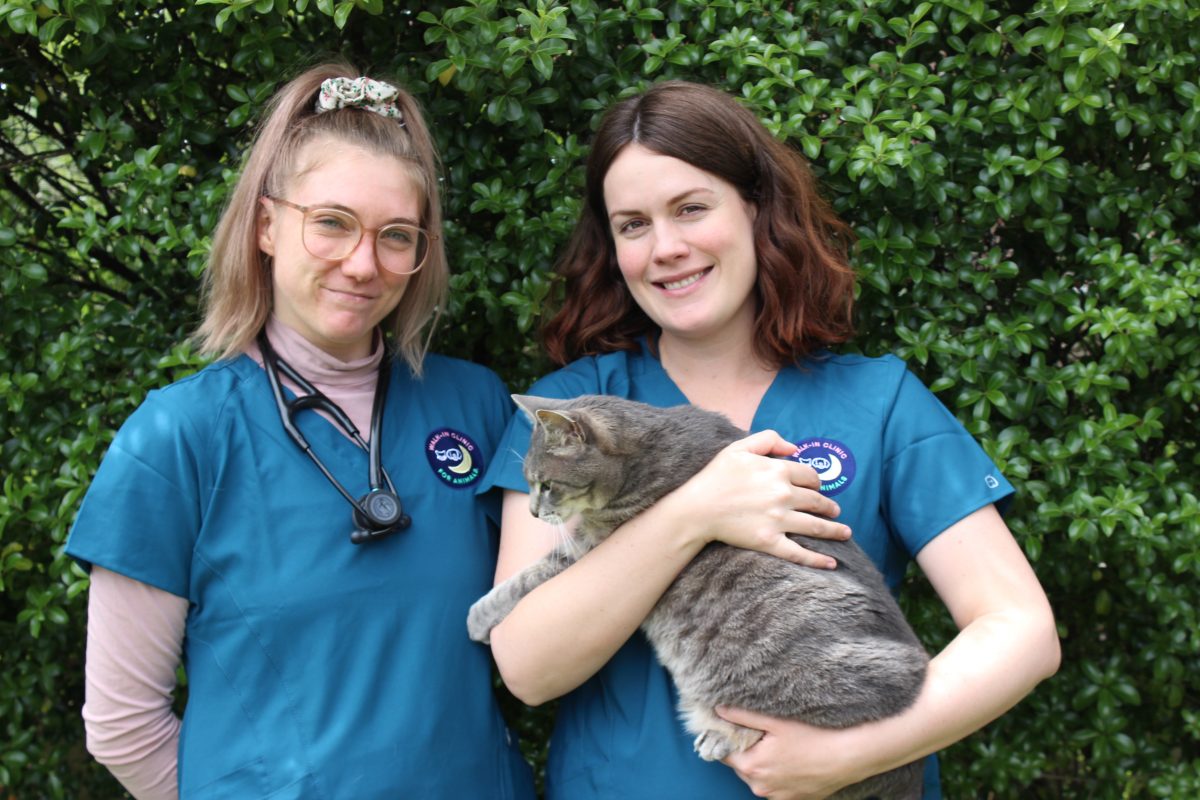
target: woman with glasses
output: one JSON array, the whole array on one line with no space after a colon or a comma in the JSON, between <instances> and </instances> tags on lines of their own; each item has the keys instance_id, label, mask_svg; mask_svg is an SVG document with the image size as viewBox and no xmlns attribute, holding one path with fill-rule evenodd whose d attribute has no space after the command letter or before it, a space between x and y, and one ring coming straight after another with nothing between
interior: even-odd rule
<instances>
[{"instance_id":1,"label":"woman with glasses","mask_svg":"<svg viewBox=\"0 0 1200 800\"><path fill-rule=\"evenodd\" d=\"M91 570L84 716L90 751L138 798L531 798L531 776L494 703L488 650L469 642L462 622L469 606L492 584L499 506L474 493L511 412L501 380L483 367L425 352L432 320L447 291L434 146L415 99L390 84L362 77L346 64L329 64L309 70L284 87L272 101L214 237L198 341L216 363L147 397L117 434L81 507L67 550ZM182 720L173 711L177 669L182 664L187 690Z\"/></svg>"}]
</instances>

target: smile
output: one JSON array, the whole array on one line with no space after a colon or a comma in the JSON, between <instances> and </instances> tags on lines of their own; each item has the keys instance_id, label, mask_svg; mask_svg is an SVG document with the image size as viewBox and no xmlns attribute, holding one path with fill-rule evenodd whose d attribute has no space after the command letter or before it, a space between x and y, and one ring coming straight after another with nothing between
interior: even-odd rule
<instances>
[{"instance_id":1,"label":"smile","mask_svg":"<svg viewBox=\"0 0 1200 800\"><path fill-rule=\"evenodd\" d=\"M684 278L659 284L665 289L670 290L676 290L684 288L693 284L700 280L708 274L711 268L707 268Z\"/></svg>"},{"instance_id":2,"label":"smile","mask_svg":"<svg viewBox=\"0 0 1200 800\"><path fill-rule=\"evenodd\" d=\"M325 287L327 292L331 293L337 298L344 302L357 303L371 302L374 298L371 296L344 290L335 289L330 287Z\"/></svg>"}]
</instances>

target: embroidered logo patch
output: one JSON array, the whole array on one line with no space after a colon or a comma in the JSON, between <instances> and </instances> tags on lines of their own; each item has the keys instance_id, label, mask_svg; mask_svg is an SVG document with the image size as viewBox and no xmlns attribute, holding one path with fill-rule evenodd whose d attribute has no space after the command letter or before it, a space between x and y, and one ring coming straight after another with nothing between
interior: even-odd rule
<instances>
[{"instance_id":1,"label":"embroidered logo patch","mask_svg":"<svg viewBox=\"0 0 1200 800\"><path fill-rule=\"evenodd\" d=\"M466 435L449 428L442 428L431 433L427 438L425 448L426 457L435 474L445 483L455 488L464 488L476 482L482 474L484 464L482 455L477 445Z\"/></svg>"},{"instance_id":2,"label":"embroidered logo patch","mask_svg":"<svg viewBox=\"0 0 1200 800\"><path fill-rule=\"evenodd\" d=\"M856 473L856 465L853 453L842 443L828 438L808 438L796 444L797 450L787 458L812 467L816 471L821 482L820 492L828 496L834 496L845 490L854 480Z\"/></svg>"}]
</instances>

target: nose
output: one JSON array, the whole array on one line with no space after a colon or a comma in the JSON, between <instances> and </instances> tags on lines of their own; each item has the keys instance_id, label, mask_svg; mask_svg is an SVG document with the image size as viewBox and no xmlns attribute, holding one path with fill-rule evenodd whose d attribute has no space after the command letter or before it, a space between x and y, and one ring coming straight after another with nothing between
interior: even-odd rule
<instances>
[{"instance_id":1,"label":"nose","mask_svg":"<svg viewBox=\"0 0 1200 800\"><path fill-rule=\"evenodd\" d=\"M375 237L364 233L356 247L341 262L341 269L347 275L360 282L365 282L371 280L378 274L379 268L375 251Z\"/></svg>"},{"instance_id":2,"label":"nose","mask_svg":"<svg viewBox=\"0 0 1200 800\"><path fill-rule=\"evenodd\" d=\"M671 222L664 222L654 225L654 247L652 257L656 263L666 263L680 259L687 255L689 249L682 232L678 226Z\"/></svg>"}]
</instances>

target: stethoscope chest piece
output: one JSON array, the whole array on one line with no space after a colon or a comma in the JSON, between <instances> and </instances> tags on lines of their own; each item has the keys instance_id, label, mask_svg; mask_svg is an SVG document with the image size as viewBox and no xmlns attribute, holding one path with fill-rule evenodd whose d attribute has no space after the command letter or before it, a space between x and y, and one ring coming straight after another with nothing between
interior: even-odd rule
<instances>
[{"instance_id":1,"label":"stethoscope chest piece","mask_svg":"<svg viewBox=\"0 0 1200 800\"><path fill-rule=\"evenodd\" d=\"M356 544L379 539L405 529L411 525L411 518L404 513L399 497L393 492L386 489L375 489L359 499L353 515L356 528L351 534L351 541Z\"/></svg>"}]
</instances>

